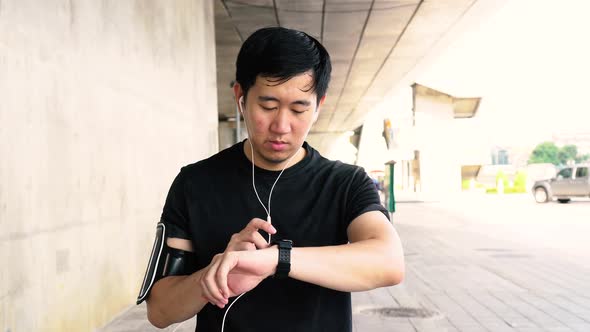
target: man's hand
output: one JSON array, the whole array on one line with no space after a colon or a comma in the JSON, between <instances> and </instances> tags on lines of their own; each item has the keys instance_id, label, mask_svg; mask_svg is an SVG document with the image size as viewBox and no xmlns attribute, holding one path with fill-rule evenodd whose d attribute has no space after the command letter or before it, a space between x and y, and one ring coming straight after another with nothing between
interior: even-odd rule
<instances>
[{"instance_id":1,"label":"man's hand","mask_svg":"<svg viewBox=\"0 0 590 332\"><path fill-rule=\"evenodd\" d=\"M256 287L261 281L275 273L278 260L278 250L276 246L270 248L259 250L235 251L227 251L222 254L215 255L210 264L205 270L200 281L203 295L209 302L222 308L228 303L228 299L248 291Z\"/></svg>"},{"instance_id":2,"label":"man's hand","mask_svg":"<svg viewBox=\"0 0 590 332\"><path fill-rule=\"evenodd\" d=\"M251 250L267 248L269 245L267 241L258 231L262 230L270 234L276 234L276 229L268 222L258 218L254 218L238 233L233 234L224 252Z\"/></svg>"},{"instance_id":3,"label":"man's hand","mask_svg":"<svg viewBox=\"0 0 590 332\"><path fill-rule=\"evenodd\" d=\"M223 308L228 302L228 297L233 297L253 289L264 279L274 273L278 260L278 251L275 247L270 255L267 249L263 254L260 249L266 249L270 246L266 239L258 231L262 230L270 234L275 234L276 230L269 222L255 217L238 233L233 234L223 254L216 254L202 275L200 281L203 292L203 297L213 304Z\"/></svg>"}]
</instances>

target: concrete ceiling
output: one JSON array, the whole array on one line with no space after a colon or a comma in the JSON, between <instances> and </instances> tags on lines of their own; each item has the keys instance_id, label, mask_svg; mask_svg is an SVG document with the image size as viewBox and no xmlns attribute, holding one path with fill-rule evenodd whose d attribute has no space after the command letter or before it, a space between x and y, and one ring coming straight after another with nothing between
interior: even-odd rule
<instances>
[{"instance_id":1,"label":"concrete ceiling","mask_svg":"<svg viewBox=\"0 0 590 332\"><path fill-rule=\"evenodd\" d=\"M309 137L315 137L318 144L325 145L339 134L357 129L362 124L367 113L431 52L435 44L467 13L477 0L310 0L216 0L215 4L218 99L220 118L235 117L235 108L230 85L235 76L235 60L242 41L258 28L276 25L303 30L321 41L331 55L333 72L327 100Z\"/></svg>"}]
</instances>

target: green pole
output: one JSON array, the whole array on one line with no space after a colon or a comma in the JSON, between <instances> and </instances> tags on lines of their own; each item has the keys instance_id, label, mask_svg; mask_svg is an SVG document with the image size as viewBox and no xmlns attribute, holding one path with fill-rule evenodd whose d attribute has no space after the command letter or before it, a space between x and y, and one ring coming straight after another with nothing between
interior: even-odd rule
<instances>
[{"instance_id":1,"label":"green pole","mask_svg":"<svg viewBox=\"0 0 590 332\"><path fill-rule=\"evenodd\" d=\"M389 197L390 197L389 201L388 208L391 213L395 212L395 205L394 184L394 163L391 163L387 166L389 166L389 181L390 185L388 189L389 189Z\"/></svg>"},{"instance_id":2,"label":"green pole","mask_svg":"<svg viewBox=\"0 0 590 332\"><path fill-rule=\"evenodd\" d=\"M395 208L394 181L394 166L396 162L392 160L385 163L387 167L386 169L386 173L388 185L387 189L388 197L387 208L390 213L394 213L395 212Z\"/></svg>"}]
</instances>

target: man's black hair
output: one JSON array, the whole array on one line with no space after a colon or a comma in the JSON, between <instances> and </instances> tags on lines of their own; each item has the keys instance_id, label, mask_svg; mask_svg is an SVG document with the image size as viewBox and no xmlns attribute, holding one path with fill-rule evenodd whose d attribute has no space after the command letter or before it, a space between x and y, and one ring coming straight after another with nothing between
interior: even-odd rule
<instances>
[{"instance_id":1,"label":"man's black hair","mask_svg":"<svg viewBox=\"0 0 590 332\"><path fill-rule=\"evenodd\" d=\"M242 88L245 97L255 83L257 76L265 77L277 85L285 82L297 75L310 71L312 72L313 82L310 90L316 93L318 103L326 93L329 84L331 72L331 64L328 52L316 39L301 31L279 27L267 27L256 31L246 39L241 48L236 61L236 80Z\"/></svg>"}]
</instances>

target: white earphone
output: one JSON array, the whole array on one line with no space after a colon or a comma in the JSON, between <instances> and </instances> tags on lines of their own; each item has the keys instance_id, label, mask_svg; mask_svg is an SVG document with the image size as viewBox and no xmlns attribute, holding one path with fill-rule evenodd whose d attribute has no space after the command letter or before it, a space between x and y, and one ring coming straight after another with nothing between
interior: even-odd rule
<instances>
[{"instance_id":1,"label":"white earphone","mask_svg":"<svg viewBox=\"0 0 590 332\"><path fill-rule=\"evenodd\" d=\"M239 104L238 106L240 110L240 111L243 115L244 102L244 100L243 96L240 96L238 103Z\"/></svg>"}]
</instances>

